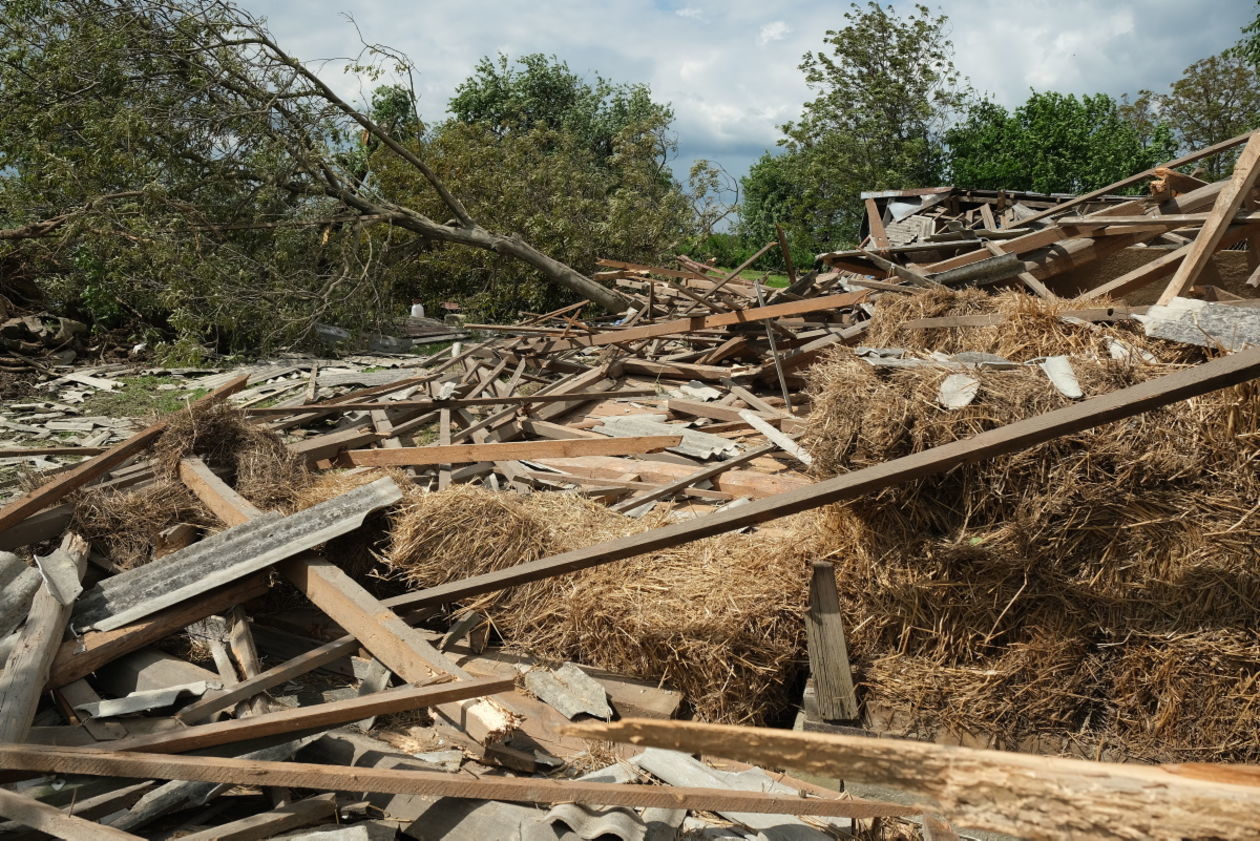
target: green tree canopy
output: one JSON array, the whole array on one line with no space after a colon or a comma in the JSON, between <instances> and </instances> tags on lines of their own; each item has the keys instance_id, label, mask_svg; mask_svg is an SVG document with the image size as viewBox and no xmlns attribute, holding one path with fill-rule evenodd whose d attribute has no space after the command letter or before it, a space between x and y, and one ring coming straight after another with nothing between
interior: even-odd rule
<instances>
[{"instance_id":1,"label":"green tree canopy","mask_svg":"<svg viewBox=\"0 0 1260 841\"><path fill-rule=\"evenodd\" d=\"M505 55L482 58L469 78L461 83L447 106L455 121L483 126L499 137L541 128L575 138L590 151L598 162L608 161L628 138L649 137L657 142L657 153L663 158L674 149L666 131L674 116L670 106L652 100L649 87L643 84L614 83L598 75L588 82L557 58L534 53L512 61Z\"/></svg>"},{"instance_id":2,"label":"green tree canopy","mask_svg":"<svg viewBox=\"0 0 1260 841\"><path fill-rule=\"evenodd\" d=\"M800 119L783 126L785 155L763 159L743 183L745 226L753 237L764 238L766 221L778 221L791 231L794 247L812 252L830 249L855 240L864 214L858 194L864 190L907 188L938 183L943 172L943 149L940 138L952 115L970 99L970 89L954 68L946 18L919 4L904 18L879 3L871 1L862 7L855 2L844 16L844 26L825 33L825 51L806 53L800 66L815 98L805 104ZM790 174L794 189L781 185Z\"/></svg>"},{"instance_id":3,"label":"green tree canopy","mask_svg":"<svg viewBox=\"0 0 1260 841\"><path fill-rule=\"evenodd\" d=\"M946 133L952 183L965 187L1056 193L1077 193L1099 188L1170 157L1174 145L1170 131L1160 124L1149 129L1146 139L1133 121L1127 118L1116 101L1104 94L1077 96L1035 91L1012 113L992 102L983 101L970 108L965 118Z\"/></svg>"},{"instance_id":4,"label":"green tree canopy","mask_svg":"<svg viewBox=\"0 0 1260 841\"><path fill-rule=\"evenodd\" d=\"M1187 152L1203 148L1256 128L1260 123L1260 69L1246 61L1238 51L1232 49L1191 64L1165 94L1142 91L1143 96L1151 97L1160 117L1173 131L1181 151ZM1209 180L1218 180L1227 176L1231 170L1238 150L1204 159L1200 164Z\"/></svg>"}]
</instances>

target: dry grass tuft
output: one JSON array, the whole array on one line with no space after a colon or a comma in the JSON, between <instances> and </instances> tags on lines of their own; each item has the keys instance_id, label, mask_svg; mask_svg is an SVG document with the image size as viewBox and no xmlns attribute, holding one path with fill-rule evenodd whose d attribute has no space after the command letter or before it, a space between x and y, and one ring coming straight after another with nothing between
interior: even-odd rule
<instances>
[{"instance_id":1,"label":"dry grass tuft","mask_svg":"<svg viewBox=\"0 0 1260 841\"><path fill-rule=\"evenodd\" d=\"M1217 759L1255 761L1260 755L1260 709L1253 704L1260 662L1260 389L1250 383L884 491L820 514L812 537L831 548L851 630L850 650L858 659L869 696L924 729L988 730L1006 748L1048 734L1153 760ZM1036 367L978 374L981 388L973 405L952 412L935 404L936 390L948 371L928 368L877 371L843 349L812 370L814 405L807 440L821 475L840 473L921 451L1068 404ZM1166 374L1170 366L1114 361L1098 345L1098 331L1057 322L1035 329L1017 318L995 327L898 332L883 308L871 344L918 341L916 351L988 351L1018 361L1067 350L1087 397ZM901 317L985 310L973 291L950 296L936 291L896 301ZM1192 355L1129 333L1122 340L1170 361ZM1015 304L998 295L987 310L1009 311Z\"/></svg>"},{"instance_id":2,"label":"dry grass tuft","mask_svg":"<svg viewBox=\"0 0 1260 841\"><path fill-rule=\"evenodd\" d=\"M72 496L75 528L83 533L97 551L125 569L149 562L157 534L182 522L212 528L223 525L178 479L179 459L198 455L213 469L226 470L225 481L253 503L264 509L289 507L299 498L312 478L301 461L292 455L277 434L248 422L241 410L221 402L195 410L187 409L172 416L165 431L154 445L154 481L142 487L122 490L88 488Z\"/></svg>"},{"instance_id":3,"label":"dry grass tuft","mask_svg":"<svg viewBox=\"0 0 1260 841\"><path fill-rule=\"evenodd\" d=\"M303 486L310 480L310 475L301 459L292 453L277 434L261 426L250 423L241 410L227 403L219 402L195 411L182 411L173 416L154 447L157 474L176 478L180 459L198 455L211 469L228 471L224 480L249 501L263 509L284 508L291 505Z\"/></svg>"},{"instance_id":4,"label":"dry grass tuft","mask_svg":"<svg viewBox=\"0 0 1260 841\"><path fill-rule=\"evenodd\" d=\"M476 608L488 613L507 642L539 656L575 660L638 677L658 679L683 692L699 717L713 721L762 722L788 705L787 689L796 676L804 636L800 615L805 603L807 560L790 541L757 535L729 535L515 588L477 600ZM661 521L629 519L585 498L561 493L509 494L462 486L441 492L413 496L396 518L387 559L395 574L421 588L500 569L650 528Z\"/></svg>"}]
</instances>

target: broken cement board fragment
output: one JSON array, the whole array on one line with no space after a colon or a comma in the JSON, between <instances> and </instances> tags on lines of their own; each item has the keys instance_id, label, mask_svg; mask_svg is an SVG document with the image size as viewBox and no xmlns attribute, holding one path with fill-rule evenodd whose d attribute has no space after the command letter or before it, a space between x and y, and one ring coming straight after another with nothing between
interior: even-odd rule
<instances>
[{"instance_id":1,"label":"broken cement board fragment","mask_svg":"<svg viewBox=\"0 0 1260 841\"><path fill-rule=\"evenodd\" d=\"M759 791L793 795L799 795L799 791L775 780L763 770L755 768L736 773L716 770L686 754L677 751L654 748L648 748L630 762L671 786L690 786L738 791ZM831 836L791 816L719 811L720 816L760 833L770 841L827 841ZM846 818L820 818L843 833L851 831L852 821Z\"/></svg>"},{"instance_id":2,"label":"broken cement board fragment","mask_svg":"<svg viewBox=\"0 0 1260 841\"><path fill-rule=\"evenodd\" d=\"M83 589L75 559L59 548L46 556L35 555L35 562L47 591L58 604L65 606L71 605Z\"/></svg>"},{"instance_id":3,"label":"broken cement board fragment","mask_svg":"<svg viewBox=\"0 0 1260 841\"><path fill-rule=\"evenodd\" d=\"M944 407L950 409L956 409L966 407L972 403L978 392L980 380L965 374L951 374L942 381L937 394L937 402Z\"/></svg>"},{"instance_id":4,"label":"broken cement board fragment","mask_svg":"<svg viewBox=\"0 0 1260 841\"><path fill-rule=\"evenodd\" d=\"M524 677L525 687L534 695L570 719L583 714L610 721L613 711L607 701L607 695L602 686L573 663L569 662L554 670L543 667L526 670Z\"/></svg>"},{"instance_id":5,"label":"broken cement board fragment","mask_svg":"<svg viewBox=\"0 0 1260 841\"><path fill-rule=\"evenodd\" d=\"M1135 316L1143 322L1145 334L1150 337L1233 351L1242 349L1246 344L1260 345L1260 307L1243 306L1177 297L1166 306L1152 305L1144 316Z\"/></svg>"},{"instance_id":6,"label":"broken cement board fragment","mask_svg":"<svg viewBox=\"0 0 1260 841\"><path fill-rule=\"evenodd\" d=\"M112 630L203 592L232 581L310 549L360 526L368 514L397 502L403 494L391 478L381 479L289 516L266 513L157 560L106 579L80 596L73 621L79 629Z\"/></svg>"},{"instance_id":7,"label":"broken cement board fragment","mask_svg":"<svg viewBox=\"0 0 1260 841\"><path fill-rule=\"evenodd\" d=\"M1083 397L1083 391L1067 356L1049 356L1037 364L1046 375L1057 390L1065 396L1072 399L1077 399Z\"/></svg>"},{"instance_id":8,"label":"broken cement board fragment","mask_svg":"<svg viewBox=\"0 0 1260 841\"><path fill-rule=\"evenodd\" d=\"M671 452L705 460L716 455L733 456L739 453L739 446L723 437L691 429L682 424L659 422L660 415L627 415L603 418L603 423L592 431L611 437L635 437L657 435L682 435L682 441L676 446L666 448Z\"/></svg>"},{"instance_id":9,"label":"broken cement board fragment","mask_svg":"<svg viewBox=\"0 0 1260 841\"><path fill-rule=\"evenodd\" d=\"M222 683L198 681L193 683L159 689L134 692L121 698L104 700L76 705L74 709L94 718L108 718L168 707L185 697L201 697L209 689L222 689Z\"/></svg>"}]
</instances>

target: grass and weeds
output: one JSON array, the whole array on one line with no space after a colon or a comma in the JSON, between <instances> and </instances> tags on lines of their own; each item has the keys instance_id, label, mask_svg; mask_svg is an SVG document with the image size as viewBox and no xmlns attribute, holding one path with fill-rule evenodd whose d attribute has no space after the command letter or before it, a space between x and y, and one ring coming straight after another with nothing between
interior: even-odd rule
<instances>
[{"instance_id":1,"label":"grass and weeds","mask_svg":"<svg viewBox=\"0 0 1260 841\"><path fill-rule=\"evenodd\" d=\"M154 414L166 414L184 408L188 403L208 393L206 389L188 389L181 379L169 376L143 375L117 378L123 387L108 392L100 391L88 398L81 406L81 413L88 416L127 417L139 417ZM165 389L158 386L173 385L178 387Z\"/></svg>"}]
</instances>

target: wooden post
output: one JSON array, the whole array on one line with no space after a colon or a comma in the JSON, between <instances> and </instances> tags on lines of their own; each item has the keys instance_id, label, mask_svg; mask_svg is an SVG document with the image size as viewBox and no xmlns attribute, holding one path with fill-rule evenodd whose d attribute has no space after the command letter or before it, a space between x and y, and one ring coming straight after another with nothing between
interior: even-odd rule
<instances>
[{"instance_id":1,"label":"wooden post","mask_svg":"<svg viewBox=\"0 0 1260 841\"><path fill-rule=\"evenodd\" d=\"M46 573L44 581L35 595L29 613L0 675L0 742L24 742L29 733L51 665L56 655L74 604L74 592L58 594ZM89 545L76 533L67 533L58 550L45 561L50 569L56 564L71 571L75 582L84 574Z\"/></svg>"},{"instance_id":2,"label":"wooden post","mask_svg":"<svg viewBox=\"0 0 1260 841\"><path fill-rule=\"evenodd\" d=\"M1229 228L1233 218L1249 195L1260 174L1260 131L1252 135L1239 157L1232 176L1224 189L1220 192L1208 217L1167 287L1156 303L1166 306L1185 289L1192 285L1209 261L1218 244Z\"/></svg>"},{"instance_id":3,"label":"wooden post","mask_svg":"<svg viewBox=\"0 0 1260 841\"><path fill-rule=\"evenodd\" d=\"M853 685L833 565L825 561L814 561L810 585L809 606L806 618L807 645L820 717L825 720L852 720L858 718L858 707Z\"/></svg>"}]
</instances>

